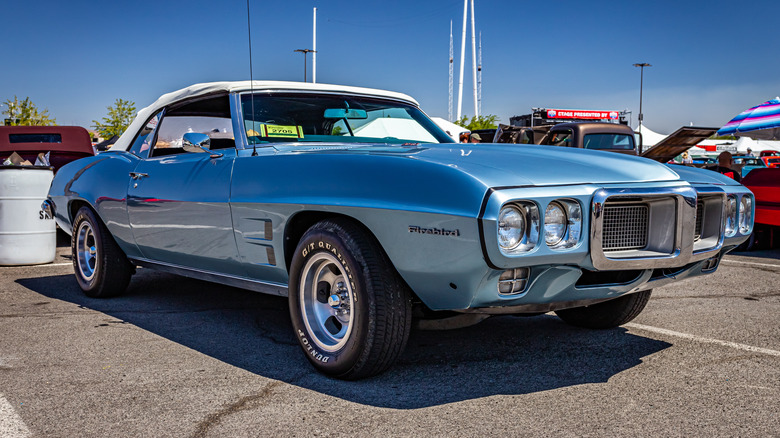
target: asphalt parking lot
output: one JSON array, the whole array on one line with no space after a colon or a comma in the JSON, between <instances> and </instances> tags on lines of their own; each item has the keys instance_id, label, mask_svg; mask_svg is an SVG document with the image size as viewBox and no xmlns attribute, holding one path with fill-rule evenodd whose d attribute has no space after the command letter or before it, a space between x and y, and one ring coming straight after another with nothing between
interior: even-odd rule
<instances>
[{"instance_id":1,"label":"asphalt parking lot","mask_svg":"<svg viewBox=\"0 0 780 438\"><path fill-rule=\"evenodd\" d=\"M69 247L63 238L54 264L32 267L0 267L0 437L229 436L600 436L780 436L780 250L727 255L716 273L656 290L646 310L628 327L592 332L567 326L551 314L535 317L495 316L473 327L449 331L413 331L406 351L394 368L378 377L357 382L343 382L320 376L309 366L293 337L285 299L140 269L125 295L110 300L85 298L73 278Z\"/></svg>"}]
</instances>

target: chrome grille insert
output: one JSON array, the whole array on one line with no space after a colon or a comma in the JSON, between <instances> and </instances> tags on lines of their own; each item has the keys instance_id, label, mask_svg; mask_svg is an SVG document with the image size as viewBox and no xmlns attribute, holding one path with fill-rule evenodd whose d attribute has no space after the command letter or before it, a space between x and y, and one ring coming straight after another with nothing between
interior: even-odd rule
<instances>
[{"instance_id":1,"label":"chrome grille insert","mask_svg":"<svg viewBox=\"0 0 780 438\"><path fill-rule=\"evenodd\" d=\"M627 204L613 205L605 204L604 209L602 237L603 237L602 248L606 251L628 250L641 249L647 246L648 224L648 206L645 204Z\"/></svg>"}]
</instances>

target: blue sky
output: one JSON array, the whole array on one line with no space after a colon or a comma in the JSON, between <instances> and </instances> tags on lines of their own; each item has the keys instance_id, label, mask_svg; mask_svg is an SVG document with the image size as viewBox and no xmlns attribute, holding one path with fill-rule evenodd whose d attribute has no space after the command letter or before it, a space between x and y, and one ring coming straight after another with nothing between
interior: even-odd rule
<instances>
[{"instance_id":1,"label":"blue sky","mask_svg":"<svg viewBox=\"0 0 780 438\"><path fill-rule=\"evenodd\" d=\"M508 123L509 117L528 113L532 107L620 110L632 110L634 126L638 115L640 71L631 64L645 61L653 65L645 69L643 110L647 127L667 134L682 125L721 126L739 112L780 94L780 24L780 2L772 0L746 2L706 1L502 1L475 0L476 30L482 33L482 111ZM47 108L60 124L89 125L106 114L106 107L119 98L133 100L139 109L167 92L199 82L249 79L246 0L94 1L3 1L0 5L0 42L0 100L29 96L40 108ZM395 90L414 96L429 115L448 117L448 60L450 19L454 27L456 104L463 0L417 1L251 1L254 79L303 80L303 58L295 49L311 48L312 7L318 7L317 81ZM467 42L463 113L473 115L470 36Z\"/></svg>"}]
</instances>

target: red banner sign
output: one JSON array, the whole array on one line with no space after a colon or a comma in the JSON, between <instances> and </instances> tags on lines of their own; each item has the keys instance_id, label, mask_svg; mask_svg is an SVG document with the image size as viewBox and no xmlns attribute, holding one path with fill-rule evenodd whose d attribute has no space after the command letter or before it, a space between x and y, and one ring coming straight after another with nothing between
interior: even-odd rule
<instances>
[{"instance_id":1,"label":"red banner sign","mask_svg":"<svg viewBox=\"0 0 780 438\"><path fill-rule=\"evenodd\" d=\"M548 119L580 119L597 120L610 119L617 120L620 114L616 111L583 110L550 109L546 111Z\"/></svg>"}]
</instances>

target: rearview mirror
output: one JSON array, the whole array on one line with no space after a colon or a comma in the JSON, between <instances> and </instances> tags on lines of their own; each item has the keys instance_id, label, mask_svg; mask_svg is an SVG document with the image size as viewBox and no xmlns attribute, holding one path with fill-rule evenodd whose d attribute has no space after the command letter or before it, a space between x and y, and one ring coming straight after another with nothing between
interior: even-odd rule
<instances>
[{"instance_id":1,"label":"rearview mirror","mask_svg":"<svg viewBox=\"0 0 780 438\"><path fill-rule=\"evenodd\" d=\"M367 111L360 109L354 109L332 108L327 108L324 113L324 117L327 119L367 119Z\"/></svg>"}]
</instances>

